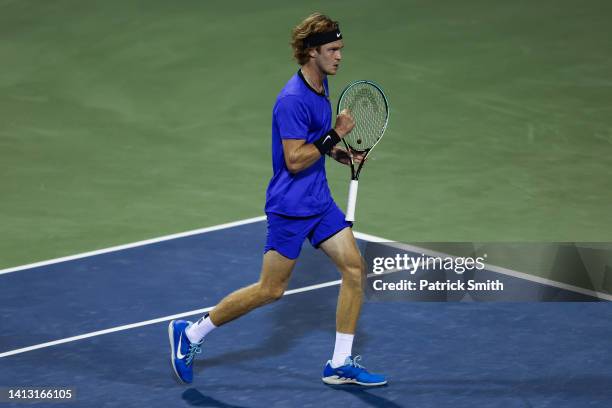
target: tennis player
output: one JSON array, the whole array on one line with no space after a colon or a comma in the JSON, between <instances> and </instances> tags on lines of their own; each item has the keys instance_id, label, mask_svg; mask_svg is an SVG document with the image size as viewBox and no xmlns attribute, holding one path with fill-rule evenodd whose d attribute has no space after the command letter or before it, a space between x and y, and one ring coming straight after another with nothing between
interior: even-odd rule
<instances>
[{"instance_id":1,"label":"tennis player","mask_svg":"<svg viewBox=\"0 0 612 408\"><path fill-rule=\"evenodd\" d=\"M194 323L176 319L169 324L169 335L172 353L171 360L175 373L182 382L191 383L193 378L193 362L195 355L200 353L204 338L213 330L256 308L282 298L304 241L307 237L314 247L323 250L339 269L342 277L336 312L336 337L333 355L324 367L322 379L327 384L359 384L367 387L387 384L384 376L369 373L359 362L360 356L352 357L352 346L362 302L364 269L361 256L351 229L352 225L345 220L345 216L332 199L325 173L325 155L330 156L341 163L348 164L350 153L335 145L355 127L349 111L342 111L337 117L333 128L327 76L336 74L341 61L342 37L338 23L319 13L311 15L294 28L291 42L295 58L301 67L280 92L273 109L272 130L272 159L273 175L267 189L265 209L267 216L267 241L265 246L261 274L258 282L229 294L210 312ZM362 157L354 153L354 159L359 162Z\"/></svg>"}]
</instances>

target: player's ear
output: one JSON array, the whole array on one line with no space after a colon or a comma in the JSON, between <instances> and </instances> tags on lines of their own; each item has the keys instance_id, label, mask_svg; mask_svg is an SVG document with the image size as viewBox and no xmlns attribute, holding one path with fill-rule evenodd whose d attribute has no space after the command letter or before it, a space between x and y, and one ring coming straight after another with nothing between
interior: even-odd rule
<instances>
[{"instance_id":1,"label":"player's ear","mask_svg":"<svg viewBox=\"0 0 612 408\"><path fill-rule=\"evenodd\" d=\"M316 56L320 53L319 48L320 47L315 47L317 48L310 48L308 52L308 55L312 58L316 58Z\"/></svg>"}]
</instances>

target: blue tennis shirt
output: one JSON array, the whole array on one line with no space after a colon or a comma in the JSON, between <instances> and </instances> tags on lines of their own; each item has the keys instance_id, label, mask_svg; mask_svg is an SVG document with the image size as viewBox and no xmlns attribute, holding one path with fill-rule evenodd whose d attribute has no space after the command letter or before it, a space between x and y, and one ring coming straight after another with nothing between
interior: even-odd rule
<instances>
[{"instance_id":1,"label":"blue tennis shirt","mask_svg":"<svg viewBox=\"0 0 612 408\"><path fill-rule=\"evenodd\" d=\"M295 174L291 174L286 165L283 150L282 139L303 139L308 143L312 143L327 133L331 127L332 109L328 98L329 92L326 78L324 82L325 94L317 93L305 80L302 74L299 70L287 83L278 96L273 109L272 126L272 159L273 175L267 188L265 212L296 217L305 217L319 214L326 210L332 201L326 177L324 155L308 168Z\"/></svg>"}]
</instances>

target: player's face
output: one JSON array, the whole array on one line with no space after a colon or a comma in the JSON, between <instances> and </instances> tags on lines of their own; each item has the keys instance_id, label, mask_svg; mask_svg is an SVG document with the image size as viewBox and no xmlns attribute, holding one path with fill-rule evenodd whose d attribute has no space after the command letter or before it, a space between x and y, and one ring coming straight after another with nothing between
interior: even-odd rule
<instances>
[{"instance_id":1,"label":"player's face","mask_svg":"<svg viewBox=\"0 0 612 408\"><path fill-rule=\"evenodd\" d=\"M341 50L344 47L342 39L334 42L323 45L320 48L320 52L316 52L315 58L317 65L321 71L328 75L335 75L339 67L341 59L342 59Z\"/></svg>"}]
</instances>

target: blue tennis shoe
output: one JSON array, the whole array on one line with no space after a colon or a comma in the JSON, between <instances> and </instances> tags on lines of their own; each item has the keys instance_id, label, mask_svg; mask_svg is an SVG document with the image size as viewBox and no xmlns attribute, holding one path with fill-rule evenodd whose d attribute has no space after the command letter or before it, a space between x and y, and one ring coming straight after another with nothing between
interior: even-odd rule
<instances>
[{"instance_id":1,"label":"blue tennis shoe","mask_svg":"<svg viewBox=\"0 0 612 408\"><path fill-rule=\"evenodd\" d=\"M387 380L383 375L373 374L370 373L362 366L358 362L361 358L361 356L350 356L345 359L345 364L334 369L331 364L331 360L327 362L323 372L322 382L332 385L349 384L356 384L364 386L379 386L387 384Z\"/></svg>"},{"instance_id":2,"label":"blue tennis shoe","mask_svg":"<svg viewBox=\"0 0 612 408\"><path fill-rule=\"evenodd\" d=\"M190 384L193 380L193 361L196 355L202 353L201 346L203 342L195 343L190 342L185 331L192 323L184 320L174 320L169 323L168 330L169 338L171 349L171 363L175 373L181 382Z\"/></svg>"}]
</instances>

